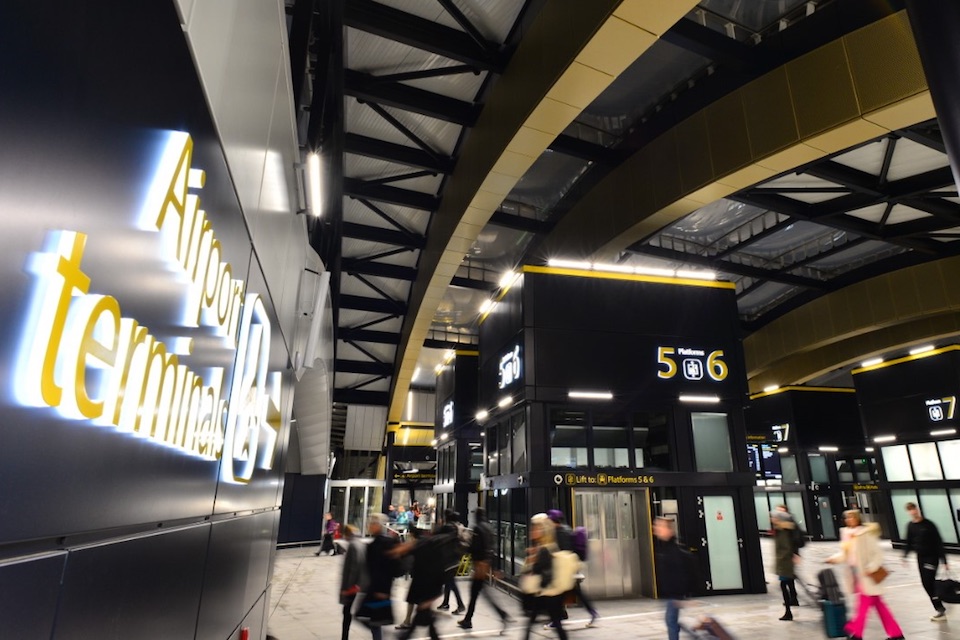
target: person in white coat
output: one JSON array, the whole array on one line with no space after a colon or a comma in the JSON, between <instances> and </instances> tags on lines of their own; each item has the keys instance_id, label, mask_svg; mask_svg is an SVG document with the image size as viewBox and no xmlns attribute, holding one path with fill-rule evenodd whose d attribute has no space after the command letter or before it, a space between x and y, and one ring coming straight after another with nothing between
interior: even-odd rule
<instances>
[{"instance_id":1,"label":"person in white coat","mask_svg":"<svg viewBox=\"0 0 960 640\"><path fill-rule=\"evenodd\" d=\"M845 630L853 640L861 640L870 607L876 608L889 640L904 640L902 631L882 597L884 586L873 577L878 577L876 572L883 567L883 553L879 545L880 527L877 523L863 523L859 510L849 510L844 512L845 526L841 531L841 549L839 553L829 558L828 562L845 564L849 570L846 578L850 593L858 595L857 611L855 617L846 623Z\"/></svg>"}]
</instances>

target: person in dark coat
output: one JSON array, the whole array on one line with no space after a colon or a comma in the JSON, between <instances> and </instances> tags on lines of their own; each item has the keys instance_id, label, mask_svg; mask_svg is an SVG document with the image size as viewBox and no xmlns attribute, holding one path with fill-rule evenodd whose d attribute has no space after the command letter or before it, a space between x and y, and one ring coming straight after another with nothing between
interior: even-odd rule
<instances>
[{"instance_id":1,"label":"person in dark coat","mask_svg":"<svg viewBox=\"0 0 960 640\"><path fill-rule=\"evenodd\" d=\"M691 569L692 559L689 553L681 548L677 539L675 521L664 517L657 517L654 522L656 572L659 598L666 600L665 621L668 632L668 640L679 640L680 629L679 612L682 601L688 598L692 590L694 576Z\"/></svg>"},{"instance_id":2,"label":"person in dark coat","mask_svg":"<svg viewBox=\"0 0 960 640\"><path fill-rule=\"evenodd\" d=\"M473 568L469 603L465 618L457 623L459 627L471 630L473 617L479 597L492 571L494 535L483 508L477 508L475 512L475 524L471 539L470 552ZM499 616L504 627L512 621L507 612L499 606L495 600L487 593L488 600Z\"/></svg>"},{"instance_id":3,"label":"person in dark coat","mask_svg":"<svg viewBox=\"0 0 960 640\"><path fill-rule=\"evenodd\" d=\"M904 505L912 520L907 527L903 557L904 562L911 550L916 552L919 572L922 584L937 612L930 619L937 622L946 622L946 612L945 607L936 590L936 576L939 563L942 561L945 567L948 567L942 539L935 524L922 516L916 504L911 502Z\"/></svg>"},{"instance_id":4,"label":"person in dark coat","mask_svg":"<svg viewBox=\"0 0 960 640\"><path fill-rule=\"evenodd\" d=\"M775 571L779 578L780 586L782 592L785 612L778 620L789 621L793 619L791 607L798 605L795 581L795 565L799 558L799 551L797 545L797 524L785 505L778 505L770 515L775 547Z\"/></svg>"},{"instance_id":5,"label":"person in dark coat","mask_svg":"<svg viewBox=\"0 0 960 640\"><path fill-rule=\"evenodd\" d=\"M432 535L421 535L396 547L391 554L396 557L406 554L412 555L411 582L406 601L415 605L416 611L409 626L404 627L398 636L400 640L408 640L418 626L427 626L430 640L439 640L432 605L441 594L446 578L444 563L437 560L450 554L451 545L458 544L454 533L439 533Z\"/></svg>"},{"instance_id":6,"label":"person in dark coat","mask_svg":"<svg viewBox=\"0 0 960 640\"><path fill-rule=\"evenodd\" d=\"M390 535L386 527L388 520L385 514L370 514L368 521L368 531L372 537L371 541L367 544L366 553L364 589L364 597L356 617L371 629L373 640L382 640L382 626L393 623L390 599L393 580L397 573L398 562L391 554L392 549L398 544L398 540Z\"/></svg>"},{"instance_id":7,"label":"person in dark coat","mask_svg":"<svg viewBox=\"0 0 960 640\"><path fill-rule=\"evenodd\" d=\"M351 611L357 596L360 591L363 580L365 557L365 545L359 538L359 532L357 528L348 524L344 529L343 535L347 545L341 580L339 601L343 607L342 640L348 640L352 618Z\"/></svg>"},{"instance_id":8,"label":"person in dark coat","mask_svg":"<svg viewBox=\"0 0 960 640\"><path fill-rule=\"evenodd\" d=\"M443 600L438 609L443 610L449 610L450 606L449 601L451 593L455 596L457 606L452 614L458 615L464 613L465 610L462 598L455 580L456 574L455 570L449 573L444 587ZM459 537L460 515L457 511L447 508L444 512L444 520L442 525L438 531L438 534L452 534L457 538Z\"/></svg>"}]
</instances>

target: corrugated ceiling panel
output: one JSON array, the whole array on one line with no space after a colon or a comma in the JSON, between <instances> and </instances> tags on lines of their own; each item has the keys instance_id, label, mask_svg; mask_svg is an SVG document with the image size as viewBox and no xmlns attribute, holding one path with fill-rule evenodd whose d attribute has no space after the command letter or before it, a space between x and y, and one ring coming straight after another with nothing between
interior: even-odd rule
<instances>
[{"instance_id":1,"label":"corrugated ceiling panel","mask_svg":"<svg viewBox=\"0 0 960 640\"><path fill-rule=\"evenodd\" d=\"M406 45L396 41L352 28L345 29L346 47L345 64L352 70L375 75L384 75L402 72L416 71L443 66L453 66L461 63L445 57Z\"/></svg>"},{"instance_id":2,"label":"corrugated ceiling panel","mask_svg":"<svg viewBox=\"0 0 960 640\"><path fill-rule=\"evenodd\" d=\"M387 408L361 405L349 405L347 409L344 444L345 450L374 451L380 451L383 447L387 416Z\"/></svg>"},{"instance_id":3,"label":"corrugated ceiling panel","mask_svg":"<svg viewBox=\"0 0 960 640\"><path fill-rule=\"evenodd\" d=\"M366 258L390 251L399 249L399 247L389 244L384 244L344 237L342 243L342 257L347 258ZM416 250L408 250L393 255L377 258L376 262L381 263L415 267L420 253Z\"/></svg>"},{"instance_id":4,"label":"corrugated ceiling panel","mask_svg":"<svg viewBox=\"0 0 960 640\"><path fill-rule=\"evenodd\" d=\"M405 301L409 295L410 283L405 281L366 275L362 277L373 284L396 300ZM341 277L341 294L369 297L380 297L372 289L358 279L343 273Z\"/></svg>"},{"instance_id":5,"label":"corrugated ceiling panel","mask_svg":"<svg viewBox=\"0 0 960 640\"><path fill-rule=\"evenodd\" d=\"M403 317L390 317L383 314L371 313L345 309L341 309L339 318L341 328L352 328L380 318L384 318L382 322L371 325L363 328L371 331L390 332L399 332L402 327Z\"/></svg>"},{"instance_id":6,"label":"corrugated ceiling panel","mask_svg":"<svg viewBox=\"0 0 960 640\"><path fill-rule=\"evenodd\" d=\"M392 345L373 343L362 343L363 349L374 355L380 360L384 362L393 362L396 350L396 346ZM337 348L337 358L343 360L352 360L370 362L371 358L349 343L339 340ZM340 386L339 378L336 385Z\"/></svg>"},{"instance_id":7,"label":"corrugated ceiling panel","mask_svg":"<svg viewBox=\"0 0 960 640\"><path fill-rule=\"evenodd\" d=\"M415 233L424 234L429 222L429 213L419 210L382 203L371 203L379 209L388 215L405 228ZM343 214L345 221L369 226L395 230L395 227L390 224L362 203L350 197L344 197Z\"/></svg>"},{"instance_id":8,"label":"corrugated ceiling panel","mask_svg":"<svg viewBox=\"0 0 960 640\"><path fill-rule=\"evenodd\" d=\"M887 147L891 142L887 139L873 142L856 148L848 152L835 157L833 160L838 163L879 177L882 167L884 155Z\"/></svg>"},{"instance_id":9,"label":"corrugated ceiling panel","mask_svg":"<svg viewBox=\"0 0 960 640\"><path fill-rule=\"evenodd\" d=\"M906 139L899 139L888 172L888 180L893 181L948 166L947 155Z\"/></svg>"},{"instance_id":10,"label":"corrugated ceiling panel","mask_svg":"<svg viewBox=\"0 0 960 640\"><path fill-rule=\"evenodd\" d=\"M403 83L414 87L442 95L469 102L473 102L479 93L482 85L488 74L485 72L476 74L469 72L440 76L432 78L426 78L407 81ZM449 63L441 66L454 66Z\"/></svg>"},{"instance_id":11,"label":"corrugated ceiling panel","mask_svg":"<svg viewBox=\"0 0 960 640\"><path fill-rule=\"evenodd\" d=\"M452 155L462 128L458 125L418 114L390 107L384 107L389 113L435 151L444 155ZM412 147L416 147L408 138L365 104L361 105L353 97L344 99L346 113L345 128L348 133L354 133Z\"/></svg>"},{"instance_id":12,"label":"corrugated ceiling panel","mask_svg":"<svg viewBox=\"0 0 960 640\"><path fill-rule=\"evenodd\" d=\"M489 40L500 43L504 42L525 3L520 0L454 0L454 3L480 33ZM461 26L438 4L421 0L381 0L380 3L459 30Z\"/></svg>"}]
</instances>

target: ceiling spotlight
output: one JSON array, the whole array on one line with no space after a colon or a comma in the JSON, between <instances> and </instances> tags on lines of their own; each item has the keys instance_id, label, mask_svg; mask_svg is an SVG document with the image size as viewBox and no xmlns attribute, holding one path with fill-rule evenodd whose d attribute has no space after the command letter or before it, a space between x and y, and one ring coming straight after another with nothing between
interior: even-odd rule
<instances>
[{"instance_id":1,"label":"ceiling spotlight","mask_svg":"<svg viewBox=\"0 0 960 640\"><path fill-rule=\"evenodd\" d=\"M869 367L880 364L885 360L881 357L877 357L875 358L868 359L860 363L863 368Z\"/></svg>"},{"instance_id":2,"label":"ceiling spotlight","mask_svg":"<svg viewBox=\"0 0 960 640\"><path fill-rule=\"evenodd\" d=\"M480 314L487 313L491 309L493 305L493 300L487 299L480 305Z\"/></svg>"},{"instance_id":3,"label":"ceiling spotlight","mask_svg":"<svg viewBox=\"0 0 960 640\"><path fill-rule=\"evenodd\" d=\"M512 271L508 271L503 275L499 281L499 288L506 288L512 285L518 276L518 274Z\"/></svg>"},{"instance_id":4,"label":"ceiling spotlight","mask_svg":"<svg viewBox=\"0 0 960 640\"><path fill-rule=\"evenodd\" d=\"M779 389L779 385L770 385L763 388L763 392L766 393L770 393L775 391Z\"/></svg>"},{"instance_id":5,"label":"ceiling spotlight","mask_svg":"<svg viewBox=\"0 0 960 640\"><path fill-rule=\"evenodd\" d=\"M498 403L498 407L503 408L510 406L513 402L512 396L506 396L501 398Z\"/></svg>"},{"instance_id":6,"label":"ceiling spotlight","mask_svg":"<svg viewBox=\"0 0 960 640\"><path fill-rule=\"evenodd\" d=\"M443 441L447 440L449 436L448 433L445 432L440 435L440 440Z\"/></svg>"},{"instance_id":7,"label":"ceiling spotlight","mask_svg":"<svg viewBox=\"0 0 960 640\"><path fill-rule=\"evenodd\" d=\"M481 422L485 420L489 417L489 412L486 410L481 410L476 413L475 417L478 422Z\"/></svg>"},{"instance_id":8,"label":"ceiling spotlight","mask_svg":"<svg viewBox=\"0 0 960 640\"><path fill-rule=\"evenodd\" d=\"M432 439L430 444L432 445L430 446L436 446L438 442L436 439Z\"/></svg>"},{"instance_id":9,"label":"ceiling spotlight","mask_svg":"<svg viewBox=\"0 0 960 640\"><path fill-rule=\"evenodd\" d=\"M916 355L930 351L935 349L935 345L922 345L924 346L917 347L913 349L909 350L909 355Z\"/></svg>"}]
</instances>

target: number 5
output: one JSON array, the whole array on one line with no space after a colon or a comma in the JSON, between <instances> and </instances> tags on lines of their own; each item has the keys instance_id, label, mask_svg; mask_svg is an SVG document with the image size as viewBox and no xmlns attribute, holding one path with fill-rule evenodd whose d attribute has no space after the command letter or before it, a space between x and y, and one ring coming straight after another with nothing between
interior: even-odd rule
<instances>
[{"instance_id":1,"label":"number 5","mask_svg":"<svg viewBox=\"0 0 960 640\"><path fill-rule=\"evenodd\" d=\"M668 357L676 352L674 347L658 347L657 361L659 365L665 365L667 370L661 370L657 372L658 377L662 379L671 379L677 372L677 366L674 360Z\"/></svg>"}]
</instances>

